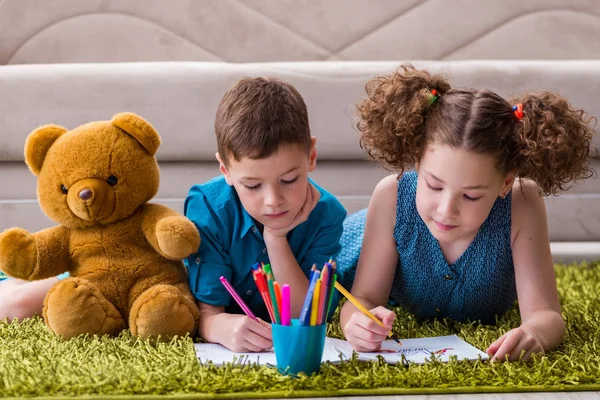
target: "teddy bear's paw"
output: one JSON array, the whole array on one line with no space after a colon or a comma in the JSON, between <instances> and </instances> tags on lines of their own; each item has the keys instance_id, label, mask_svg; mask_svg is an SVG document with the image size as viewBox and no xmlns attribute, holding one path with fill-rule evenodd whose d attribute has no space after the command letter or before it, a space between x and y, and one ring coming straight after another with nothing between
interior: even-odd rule
<instances>
[{"instance_id":1,"label":"teddy bear's paw","mask_svg":"<svg viewBox=\"0 0 600 400\"><path fill-rule=\"evenodd\" d=\"M200 237L198 231L190 220L182 216L172 216L161 219L156 226L156 236L159 248L170 259L180 260L197 251L200 244Z\"/></svg>"},{"instance_id":2,"label":"teddy bear's paw","mask_svg":"<svg viewBox=\"0 0 600 400\"><path fill-rule=\"evenodd\" d=\"M126 322L118 311L91 282L81 278L73 277L59 282L47 294L44 303L43 315L47 325L52 331L65 339L73 338L82 334L101 335L115 335L126 328Z\"/></svg>"},{"instance_id":3,"label":"teddy bear's paw","mask_svg":"<svg viewBox=\"0 0 600 400\"><path fill-rule=\"evenodd\" d=\"M37 250L34 237L26 230L19 228L10 228L0 234L0 269L8 275L17 278L26 280L29 279L33 272L37 263Z\"/></svg>"},{"instance_id":4,"label":"teddy bear's paw","mask_svg":"<svg viewBox=\"0 0 600 400\"><path fill-rule=\"evenodd\" d=\"M176 336L184 336L188 334L194 335L199 319L199 311L191 296L175 286L167 285L156 285L142 293L134 302L130 312L129 323L132 334L139 337L165 340L169 340Z\"/></svg>"}]
</instances>

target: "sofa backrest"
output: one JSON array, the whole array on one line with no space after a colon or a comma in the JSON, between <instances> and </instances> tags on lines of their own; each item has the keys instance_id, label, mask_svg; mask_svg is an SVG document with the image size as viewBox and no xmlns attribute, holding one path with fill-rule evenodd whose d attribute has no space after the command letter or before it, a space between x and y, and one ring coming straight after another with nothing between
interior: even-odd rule
<instances>
[{"instance_id":1,"label":"sofa backrest","mask_svg":"<svg viewBox=\"0 0 600 400\"><path fill-rule=\"evenodd\" d=\"M392 72L399 66L398 62L264 63L257 64L199 63L134 63L27 65L0 67L0 174L3 189L0 196L0 229L16 225L35 230L54 224L43 216L36 202L36 182L23 163L23 149L26 136L39 125L53 123L72 128L88 121L110 119L115 112L128 111L137 113L154 124L164 140L158 154L162 174L161 187L156 200L180 210L189 186L218 174L218 166L214 159L216 149L213 130L215 110L222 95L235 81L244 76L275 76L294 84L307 101L312 132L316 136L319 159L313 178L340 198L349 211L364 207L377 181L387 173L366 161L353 126L354 105L364 96L364 84L373 76ZM543 89L557 91L568 98L575 107L584 108L590 115L600 115L600 103L596 100L600 89L600 61L453 61L449 62L416 62L415 65L448 75L454 87L489 88L506 97L526 91ZM547 198L551 240L558 241L600 241L600 222L595 214L600 194L599 179L589 179L561 196ZM597 171L600 160L592 159L592 164ZM600 139L596 136L594 150L599 147Z\"/></svg>"}]
</instances>

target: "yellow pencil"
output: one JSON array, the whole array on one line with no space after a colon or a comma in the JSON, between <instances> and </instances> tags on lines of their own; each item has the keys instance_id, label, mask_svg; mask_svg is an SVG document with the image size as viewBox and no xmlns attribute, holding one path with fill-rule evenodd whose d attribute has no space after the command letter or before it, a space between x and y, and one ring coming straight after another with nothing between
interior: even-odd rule
<instances>
[{"instance_id":1,"label":"yellow pencil","mask_svg":"<svg viewBox=\"0 0 600 400\"><path fill-rule=\"evenodd\" d=\"M336 280L335 284L335 288L343 295L362 312L367 316L380 325L380 326L385 327L382 321L381 321L374 315L364 306L350 293L338 282ZM388 338L392 336L391 330L388 334ZM402 344L398 340L397 343Z\"/></svg>"},{"instance_id":2,"label":"yellow pencil","mask_svg":"<svg viewBox=\"0 0 600 400\"><path fill-rule=\"evenodd\" d=\"M319 279L316 283L313 295L311 314L310 320L310 324L311 326L315 326L317 325L317 321L319 301L320 288L321 284L321 280Z\"/></svg>"}]
</instances>

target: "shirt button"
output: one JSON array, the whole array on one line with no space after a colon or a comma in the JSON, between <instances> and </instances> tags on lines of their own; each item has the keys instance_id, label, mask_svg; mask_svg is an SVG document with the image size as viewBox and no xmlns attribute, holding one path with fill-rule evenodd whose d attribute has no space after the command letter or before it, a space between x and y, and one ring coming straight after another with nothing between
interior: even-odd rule
<instances>
[{"instance_id":1,"label":"shirt button","mask_svg":"<svg viewBox=\"0 0 600 400\"><path fill-rule=\"evenodd\" d=\"M198 256L195 261L197 265L199 265L201 261L201 260Z\"/></svg>"},{"instance_id":2,"label":"shirt button","mask_svg":"<svg viewBox=\"0 0 600 400\"><path fill-rule=\"evenodd\" d=\"M267 247L263 248L262 253L265 254L267 253L267 248L265 248Z\"/></svg>"},{"instance_id":3,"label":"shirt button","mask_svg":"<svg viewBox=\"0 0 600 400\"><path fill-rule=\"evenodd\" d=\"M444 278L447 280L451 280L454 278L452 276L448 275L447 274Z\"/></svg>"},{"instance_id":4,"label":"shirt button","mask_svg":"<svg viewBox=\"0 0 600 400\"><path fill-rule=\"evenodd\" d=\"M252 230L254 233L257 233L257 228L254 226L253 225Z\"/></svg>"},{"instance_id":5,"label":"shirt button","mask_svg":"<svg viewBox=\"0 0 600 400\"><path fill-rule=\"evenodd\" d=\"M253 290L247 290L246 293L247 296L250 296L254 293Z\"/></svg>"}]
</instances>

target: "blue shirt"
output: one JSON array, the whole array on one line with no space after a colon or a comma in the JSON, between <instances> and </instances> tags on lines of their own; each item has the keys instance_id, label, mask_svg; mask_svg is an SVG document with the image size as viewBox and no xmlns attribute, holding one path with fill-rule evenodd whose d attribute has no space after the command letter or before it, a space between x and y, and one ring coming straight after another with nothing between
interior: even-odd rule
<instances>
[{"instance_id":1,"label":"blue shirt","mask_svg":"<svg viewBox=\"0 0 600 400\"><path fill-rule=\"evenodd\" d=\"M462 255L452 264L448 264L437 241L419 215L416 206L417 172L405 172L398 182L396 220L393 235L395 240L399 258L390 294L391 299L421 320L448 317L458 321L475 320L490 324L495 322L496 316L502 316L513 306L517 298L516 285L511 245L511 192L504 198L498 198L472 242ZM342 250L338 257L338 267L344 274L343 285L350 289L362 245L367 210L362 210L349 216L344 223L344 232L341 240Z\"/></svg>"},{"instance_id":2,"label":"blue shirt","mask_svg":"<svg viewBox=\"0 0 600 400\"><path fill-rule=\"evenodd\" d=\"M188 269L190 286L193 295L199 301L216 306L224 306L227 313L244 313L231 297L219 280L220 276L224 276L254 313L266 321L270 320L265 305L253 279L252 264L259 262L270 263L264 239L253 219L244 209L234 188L227 184L223 176L219 176L203 184L192 186L184 205L184 213L199 229L201 240L199 251L185 260ZM331 194L309 180L320 193L320 199L306 221L289 232L287 236L290 247L299 265L308 278L313 263L320 267L332 257L336 257L340 250L339 240L341 236L346 212L340 202ZM331 308L333 312L340 297L336 296Z\"/></svg>"}]
</instances>

